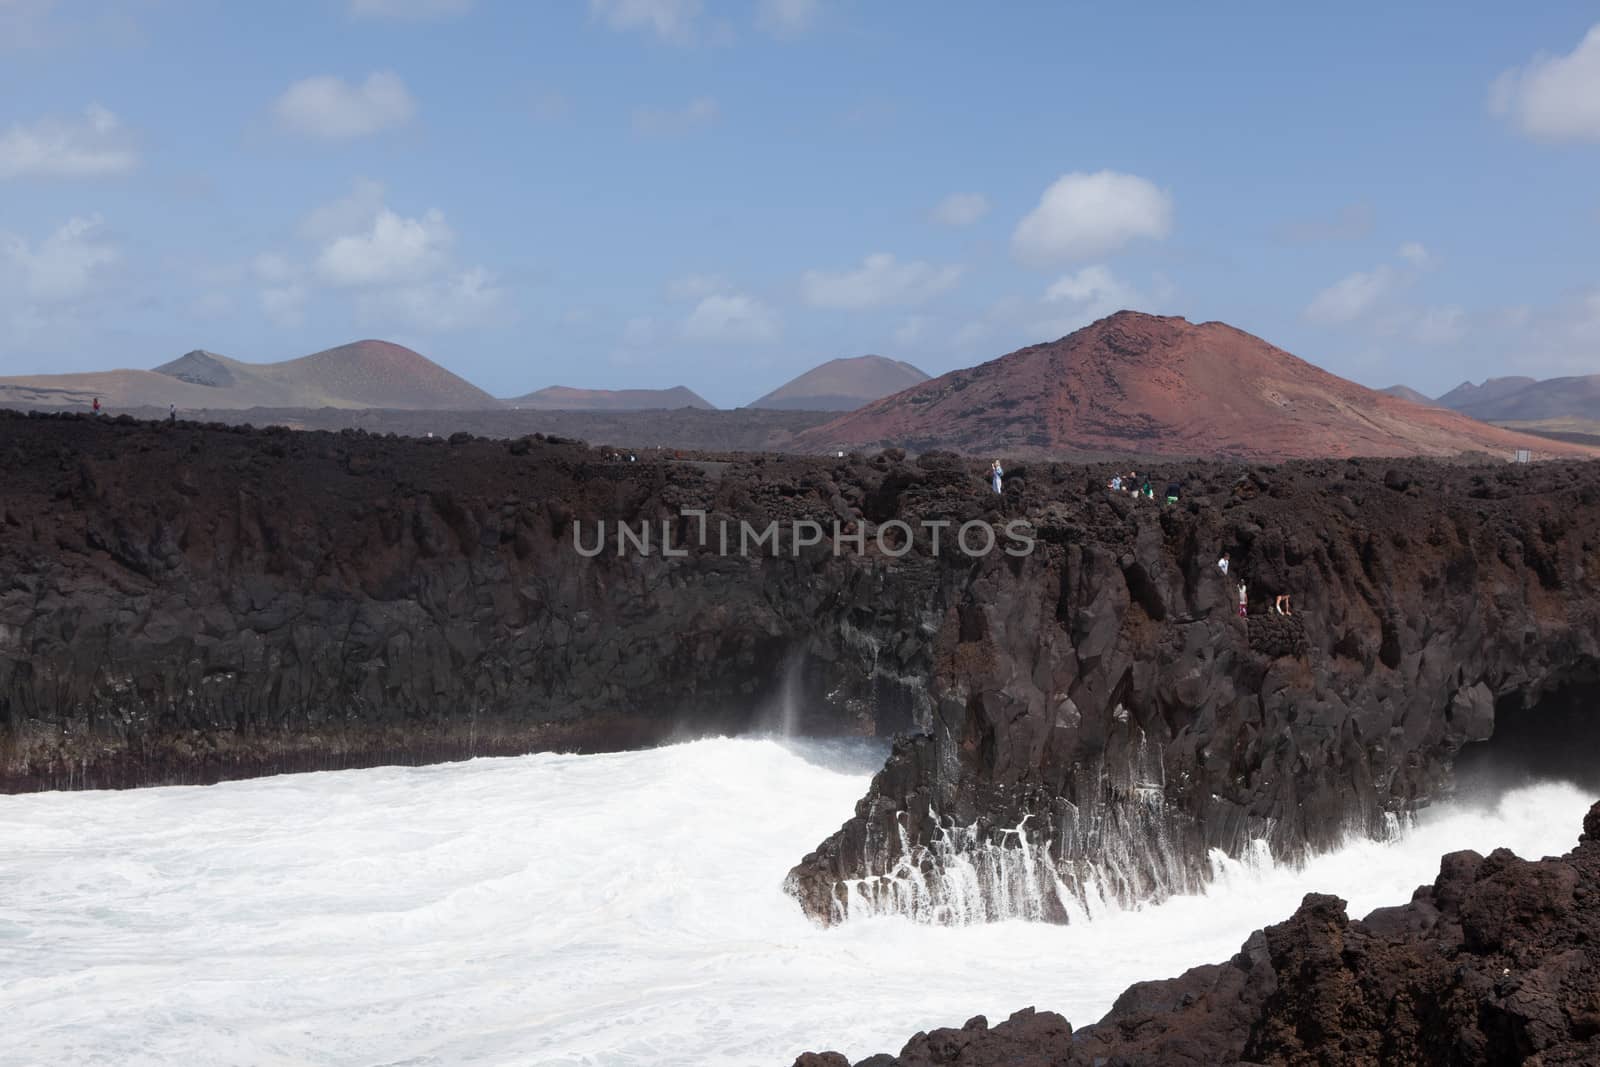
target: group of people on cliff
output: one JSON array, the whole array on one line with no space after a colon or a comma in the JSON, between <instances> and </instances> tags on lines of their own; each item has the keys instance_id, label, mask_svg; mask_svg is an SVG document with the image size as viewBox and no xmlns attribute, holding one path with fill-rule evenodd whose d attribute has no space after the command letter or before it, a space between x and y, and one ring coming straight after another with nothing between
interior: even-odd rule
<instances>
[{"instance_id":1,"label":"group of people on cliff","mask_svg":"<svg viewBox=\"0 0 1600 1067\"><path fill-rule=\"evenodd\" d=\"M1135 497L1150 500L1155 500L1154 489L1147 474L1141 481L1137 472L1130 472L1125 476L1119 473L1114 475L1107 483L1106 488L1113 491L1126 491ZM1181 494L1181 483L1174 480L1167 483L1164 501L1169 505L1177 503Z\"/></svg>"},{"instance_id":2,"label":"group of people on cliff","mask_svg":"<svg viewBox=\"0 0 1600 1067\"><path fill-rule=\"evenodd\" d=\"M1290 605L1290 593L1278 593L1274 599L1273 610L1278 614L1287 616L1293 614ZM1238 613L1241 618L1248 616L1248 595L1246 582L1240 580L1237 585L1238 601ZM1225 550L1215 565L1224 577L1230 576L1231 554Z\"/></svg>"}]
</instances>

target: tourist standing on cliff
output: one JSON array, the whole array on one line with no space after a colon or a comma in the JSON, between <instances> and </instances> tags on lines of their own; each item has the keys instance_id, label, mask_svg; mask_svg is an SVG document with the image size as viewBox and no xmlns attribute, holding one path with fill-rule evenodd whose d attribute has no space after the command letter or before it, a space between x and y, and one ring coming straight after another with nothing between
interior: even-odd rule
<instances>
[{"instance_id":1,"label":"tourist standing on cliff","mask_svg":"<svg viewBox=\"0 0 1600 1067\"><path fill-rule=\"evenodd\" d=\"M1247 588L1245 582L1240 582L1238 586L1239 610L1239 617L1247 617Z\"/></svg>"},{"instance_id":2,"label":"tourist standing on cliff","mask_svg":"<svg viewBox=\"0 0 1600 1067\"><path fill-rule=\"evenodd\" d=\"M1218 568L1225 577L1228 574L1230 565L1230 555L1226 550L1216 564Z\"/></svg>"},{"instance_id":3,"label":"tourist standing on cliff","mask_svg":"<svg viewBox=\"0 0 1600 1067\"><path fill-rule=\"evenodd\" d=\"M175 403L169 403L169 424L175 424L176 420L176 414Z\"/></svg>"},{"instance_id":4,"label":"tourist standing on cliff","mask_svg":"<svg viewBox=\"0 0 1600 1067\"><path fill-rule=\"evenodd\" d=\"M101 411L101 405L100 400L97 396L93 398L92 407L92 411L93 415L98 416Z\"/></svg>"},{"instance_id":5,"label":"tourist standing on cliff","mask_svg":"<svg viewBox=\"0 0 1600 1067\"><path fill-rule=\"evenodd\" d=\"M1290 594L1282 593L1276 596L1274 604L1274 608L1280 615L1292 615L1292 611L1290 608Z\"/></svg>"},{"instance_id":6,"label":"tourist standing on cliff","mask_svg":"<svg viewBox=\"0 0 1600 1067\"><path fill-rule=\"evenodd\" d=\"M996 494L1002 493L1002 481L1004 472L999 460L997 459L993 461L991 468L991 479L993 490Z\"/></svg>"}]
</instances>

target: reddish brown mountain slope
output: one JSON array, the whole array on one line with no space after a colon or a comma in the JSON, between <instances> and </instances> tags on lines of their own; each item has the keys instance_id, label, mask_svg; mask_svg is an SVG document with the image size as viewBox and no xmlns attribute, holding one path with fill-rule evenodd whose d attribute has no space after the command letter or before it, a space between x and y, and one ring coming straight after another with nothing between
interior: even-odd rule
<instances>
[{"instance_id":1,"label":"reddish brown mountain slope","mask_svg":"<svg viewBox=\"0 0 1600 1067\"><path fill-rule=\"evenodd\" d=\"M803 434L796 445L812 449L889 444L921 449L944 447L970 452L1099 453L1113 452L1268 459L1355 455L1447 455L1476 450L1508 455L1520 447L1544 454L1596 454L1590 449L1517 434L1441 409L1427 408L1370 390L1329 373L1231 326L1123 311L1052 343L1032 346L970 369L953 372L876 402Z\"/></svg>"},{"instance_id":2,"label":"reddish brown mountain slope","mask_svg":"<svg viewBox=\"0 0 1600 1067\"><path fill-rule=\"evenodd\" d=\"M250 368L267 380L292 385L306 393L326 397L326 406L398 409L450 409L473 410L499 407L499 402L489 394L409 348L380 340L362 340L289 361Z\"/></svg>"}]
</instances>

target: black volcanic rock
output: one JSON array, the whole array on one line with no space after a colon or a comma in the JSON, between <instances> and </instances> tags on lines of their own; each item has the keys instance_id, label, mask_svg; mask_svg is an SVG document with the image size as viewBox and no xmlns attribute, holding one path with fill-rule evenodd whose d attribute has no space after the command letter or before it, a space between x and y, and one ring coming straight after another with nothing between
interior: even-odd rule
<instances>
[{"instance_id":1,"label":"black volcanic rock","mask_svg":"<svg viewBox=\"0 0 1600 1067\"><path fill-rule=\"evenodd\" d=\"M1594 1064L1600 1056L1600 804L1587 814L1578 847L1562 857L1528 861L1500 848L1487 857L1468 851L1445 856L1434 885L1419 887L1410 902L1351 921L1340 898L1311 892L1290 919L1255 932L1229 962L1193 968L1178 978L1131 985L1100 1022L1075 1032L1059 1014L1024 1009L993 1029L980 1016L962 1027L915 1034L897 1056L873 1056L874 1067L1111 1067L1248 1064L1386 1065ZM848 1063L836 1053L807 1053L795 1066Z\"/></svg>"},{"instance_id":2,"label":"black volcanic rock","mask_svg":"<svg viewBox=\"0 0 1600 1067\"><path fill-rule=\"evenodd\" d=\"M0 414L0 789L204 782L255 773L565 748L616 748L784 722L785 693L803 731L902 736L853 818L794 870L790 885L809 913L826 922L855 900L903 908L935 922L1013 913L1068 919L1088 875L1127 900L1196 887L1207 873L1206 850L1266 838L1280 856L1332 843L1352 826L1380 833L1391 817L1442 795L1459 749L1490 734L1530 768L1594 749L1600 601L1600 467L1580 462L1468 467L1416 461L1156 465L1142 474L1184 486L1173 507L1104 491L1110 468L1014 462L1002 496L988 491L982 462L897 452L824 458L616 450L545 437L446 440ZM802 520L865 535L864 551L821 544L747 560L736 555L741 527ZM1035 550L970 558L955 547L963 524L1018 525ZM653 531L651 554L616 550L617 523ZM971 869L978 891L958 900L943 873ZM574 546L604 522L609 546L590 559ZM1252 616L1236 616L1238 578L1250 586ZM702 544L687 509L704 509L712 538ZM1292 616L1267 611L1276 593L1292 593ZM718 551L715 530L732 525L733 553ZM665 525L685 556L658 551ZM1229 548L1235 571L1224 580L1214 561Z\"/></svg>"},{"instance_id":3,"label":"black volcanic rock","mask_svg":"<svg viewBox=\"0 0 1600 1067\"><path fill-rule=\"evenodd\" d=\"M1380 835L1391 818L1446 794L1456 753L1477 741L1529 770L1572 772L1575 752L1600 752L1600 466L1588 463L1465 468L1392 461L1288 464L1278 468L1170 467L1147 473L1185 482L1185 500L1172 508L1093 488L1105 478L1032 465L1026 490L1005 498L1007 514L1028 514L1041 545L1031 557L976 568L943 606L929 687L933 715L925 734L901 741L850 820L791 871L789 887L812 917L827 922L852 909L893 910L941 923L1014 916L1067 921L1088 880L1128 901L1199 888L1211 847L1236 855L1257 838L1283 857L1332 846L1349 827ZM1238 581L1247 582L1251 615L1236 616ZM1277 593L1290 593L1292 616L1271 611ZM1233 570L1225 579L1214 561L1229 549Z\"/></svg>"}]
</instances>

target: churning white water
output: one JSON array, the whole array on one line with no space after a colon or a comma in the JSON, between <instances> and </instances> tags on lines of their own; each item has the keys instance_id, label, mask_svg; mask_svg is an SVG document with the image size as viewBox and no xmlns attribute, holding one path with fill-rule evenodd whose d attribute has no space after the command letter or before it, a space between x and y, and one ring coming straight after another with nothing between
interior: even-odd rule
<instances>
[{"instance_id":1,"label":"churning white water","mask_svg":"<svg viewBox=\"0 0 1600 1067\"><path fill-rule=\"evenodd\" d=\"M292 1064L787 1065L800 1050L834 1047L853 1057L897 1049L914 1031L1032 1005L1059 1010L1079 1025L1095 1020L1127 984L1231 956L1252 929L1287 916L1309 889L1345 895L1354 914L1406 900L1448 850L1508 845L1527 857L1568 851L1591 798L1573 786L1546 783L1509 794L1492 810L1434 810L1398 844L1355 843L1302 869L1223 862L1210 892L1063 928L1016 922L974 927L928 927L897 918L862 919L828 931L810 925L780 889L786 869L848 816L870 777L862 748L747 739L704 741L651 751L586 757L551 755L271 778L210 787L0 797L0 1059L9 1064Z\"/></svg>"}]
</instances>

